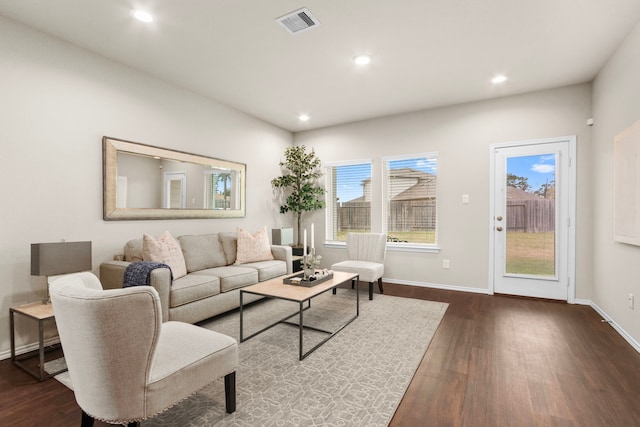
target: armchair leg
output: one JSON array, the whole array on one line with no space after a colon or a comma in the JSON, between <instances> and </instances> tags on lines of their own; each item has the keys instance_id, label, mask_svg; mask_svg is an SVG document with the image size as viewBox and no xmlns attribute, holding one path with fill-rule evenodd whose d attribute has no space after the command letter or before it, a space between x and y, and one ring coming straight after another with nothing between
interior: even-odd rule
<instances>
[{"instance_id":1,"label":"armchair leg","mask_svg":"<svg viewBox=\"0 0 640 427\"><path fill-rule=\"evenodd\" d=\"M127 427L140 427L140 422L136 421L134 422L129 423L128 422Z\"/></svg>"},{"instance_id":2,"label":"armchair leg","mask_svg":"<svg viewBox=\"0 0 640 427\"><path fill-rule=\"evenodd\" d=\"M378 287L381 294L383 293L382 277L378 278Z\"/></svg>"},{"instance_id":3,"label":"armchair leg","mask_svg":"<svg viewBox=\"0 0 640 427\"><path fill-rule=\"evenodd\" d=\"M81 427L93 427L94 423L94 419L85 412L83 411L82 410Z\"/></svg>"},{"instance_id":4,"label":"armchair leg","mask_svg":"<svg viewBox=\"0 0 640 427\"><path fill-rule=\"evenodd\" d=\"M373 282L369 282L369 300L372 300L373 298Z\"/></svg>"},{"instance_id":5,"label":"armchair leg","mask_svg":"<svg viewBox=\"0 0 640 427\"><path fill-rule=\"evenodd\" d=\"M235 412L236 408L236 376L235 371L224 376L225 392L225 398L226 412L231 413Z\"/></svg>"}]
</instances>

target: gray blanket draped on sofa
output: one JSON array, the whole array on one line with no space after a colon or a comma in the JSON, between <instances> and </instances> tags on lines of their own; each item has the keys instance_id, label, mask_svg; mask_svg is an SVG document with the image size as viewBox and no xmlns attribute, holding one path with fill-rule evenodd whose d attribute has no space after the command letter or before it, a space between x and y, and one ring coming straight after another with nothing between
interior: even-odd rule
<instances>
[{"instance_id":1,"label":"gray blanket draped on sofa","mask_svg":"<svg viewBox=\"0 0 640 427\"><path fill-rule=\"evenodd\" d=\"M127 266L124 274L123 287L150 285L150 277L152 271L158 268L167 268L171 271L170 267L166 264L157 262L145 261L131 263ZM173 280L173 276L171 272L171 280Z\"/></svg>"}]
</instances>

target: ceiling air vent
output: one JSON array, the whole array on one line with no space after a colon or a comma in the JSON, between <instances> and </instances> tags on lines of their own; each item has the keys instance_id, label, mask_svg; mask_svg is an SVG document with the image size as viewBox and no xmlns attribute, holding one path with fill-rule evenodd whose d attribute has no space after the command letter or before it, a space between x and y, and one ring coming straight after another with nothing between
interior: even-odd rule
<instances>
[{"instance_id":1,"label":"ceiling air vent","mask_svg":"<svg viewBox=\"0 0 640 427\"><path fill-rule=\"evenodd\" d=\"M319 26L320 22L315 18L307 8L302 8L276 19L276 21L286 29L290 34L296 34Z\"/></svg>"}]
</instances>

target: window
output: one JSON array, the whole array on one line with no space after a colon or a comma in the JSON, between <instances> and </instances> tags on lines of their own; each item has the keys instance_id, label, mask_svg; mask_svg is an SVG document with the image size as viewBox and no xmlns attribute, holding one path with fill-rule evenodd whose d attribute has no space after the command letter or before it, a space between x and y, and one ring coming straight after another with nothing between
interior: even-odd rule
<instances>
[{"instance_id":1,"label":"window","mask_svg":"<svg viewBox=\"0 0 640 427\"><path fill-rule=\"evenodd\" d=\"M235 171L224 169L212 169L204 171L205 209L218 209L222 210L235 209L239 206L239 196L236 189L239 187L239 174Z\"/></svg>"},{"instance_id":2,"label":"window","mask_svg":"<svg viewBox=\"0 0 640 427\"><path fill-rule=\"evenodd\" d=\"M396 242L400 245L406 244L435 246L437 242L437 169L438 157L437 153L429 153L414 155L382 158L383 170L383 180L384 202L383 223L390 242Z\"/></svg>"},{"instance_id":3,"label":"window","mask_svg":"<svg viewBox=\"0 0 640 427\"><path fill-rule=\"evenodd\" d=\"M371 232L371 160L362 160L361 161L334 163L326 166L327 194L327 241L346 241L346 233L351 232Z\"/></svg>"}]
</instances>

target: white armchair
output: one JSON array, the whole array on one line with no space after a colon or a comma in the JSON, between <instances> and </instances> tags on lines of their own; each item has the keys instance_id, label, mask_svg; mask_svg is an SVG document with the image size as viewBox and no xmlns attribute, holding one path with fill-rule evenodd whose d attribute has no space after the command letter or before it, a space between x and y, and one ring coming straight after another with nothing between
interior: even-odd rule
<instances>
[{"instance_id":1,"label":"white armchair","mask_svg":"<svg viewBox=\"0 0 640 427\"><path fill-rule=\"evenodd\" d=\"M369 299L373 300L373 283L377 281L380 293L383 293L382 278L384 271L384 262L386 254L386 244L387 236L383 233L348 233L346 239L347 256L348 260L336 263L331 266L332 270L337 271L359 274L359 279L369 283Z\"/></svg>"},{"instance_id":2,"label":"white armchair","mask_svg":"<svg viewBox=\"0 0 640 427\"><path fill-rule=\"evenodd\" d=\"M92 426L95 418L108 423L135 425L164 411L224 375L226 412L235 412L235 371L238 364L238 346L235 339L191 324L171 321L162 324L162 311L157 291L149 286L143 286L103 291L99 279L91 273L80 273L60 277L51 283L50 292L55 317L76 400L82 410L82 426Z\"/></svg>"}]
</instances>

